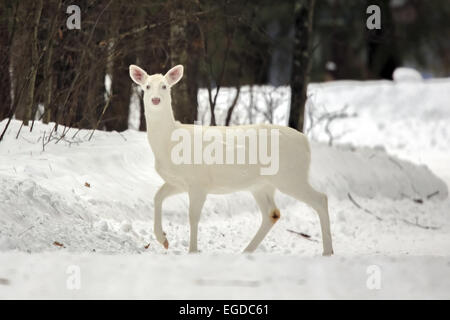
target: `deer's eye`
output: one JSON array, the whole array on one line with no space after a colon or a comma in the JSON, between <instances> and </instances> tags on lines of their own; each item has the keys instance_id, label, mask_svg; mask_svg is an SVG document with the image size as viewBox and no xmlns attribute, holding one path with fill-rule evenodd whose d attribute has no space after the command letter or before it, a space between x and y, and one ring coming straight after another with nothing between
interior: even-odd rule
<instances>
[{"instance_id":1,"label":"deer's eye","mask_svg":"<svg viewBox=\"0 0 450 320\"><path fill-rule=\"evenodd\" d=\"M162 88L163 89L165 90L167 88L166 85L163 85Z\"/></svg>"},{"instance_id":2,"label":"deer's eye","mask_svg":"<svg viewBox=\"0 0 450 320\"><path fill-rule=\"evenodd\" d=\"M148 91L150 89L150 85L147 85L146 88Z\"/></svg>"}]
</instances>

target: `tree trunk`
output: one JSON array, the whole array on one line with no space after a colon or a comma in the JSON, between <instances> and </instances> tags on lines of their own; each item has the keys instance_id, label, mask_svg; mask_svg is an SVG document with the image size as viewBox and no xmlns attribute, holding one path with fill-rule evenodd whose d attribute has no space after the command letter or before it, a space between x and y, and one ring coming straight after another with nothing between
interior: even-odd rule
<instances>
[{"instance_id":1,"label":"tree trunk","mask_svg":"<svg viewBox=\"0 0 450 320\"><path fill-rule=\"evenodd\" d=\"M106 130L110 131L114 130L119 131L123 131L128 129L128 125L130 98L132 93L132 87L129 78L129 65L136 63L135 58L130 53L129 43L119 40L113 40L116 42L112 43L112 51L108 54L113 57L109 64L108 72L111 76L111 99L110 104L105 113L102 121ZM122 2L114 2L112 22L112 30L114 37L127 29L127 20L121 19L121 14L124 9Z\"/></svg>"},{"instance_id":2,"label":"tree trunk","mask_svg":"<svg viewBox=\"0 0 450 320\"><path fill-rule=\"evenodd\" d=\"M47 40L48 46L47 51L44 58L43 67L43 92L42 94L44 106L44 114L42 120L45 124L55 119L52 119L52 108L54 108L53 98L54 82L53 70L54 58L54 42L56 35L57 26L59 18L59 15L54 16L50 25L48 29L49 34ZM47 7L46 10L56 10L57 13L61 10L62 0L60 0L53 6Z\"/></svg>"},{"instance_id":3,"label":"tree trunk","mask_svg":"<svg viewBox=\"0 0 450 320\"><path fill-rule=\"evenodd\" d=\"M32 68L31 63L31 45L32 25L28 22L33 20L33 16L28 9L29 3L19 2L17 5L17 16L16 14L17 26L16 31L12 40L11 57L13 80L13 93L15 108L15 118L26 120L27 111L26 108L27 103L25 98L28 94L29 82Z\"/></svg>"},{"instance_id":4,"label":"tree trunk","mask_svg":"<svg viewBox=\"0 0 450 320\"><path fill-rule=\"evenodd\" d=\"M163 74L170 69L169 42L170 36L170 28L164 26L155 29L147 30L145 36L140 36L137 43L138 49L136 63L150 74L159 73ZM138 90L140 106L140 118L139 131L146 131L146 126L145 111L142 92ZM142 25L148 24L148 17L152 15L152 11L145 7L137 11L137 17ZM161 21L165 21L169 20L169 13L163 8L158 11L158 17Z\"/></svg>"},{"instance_id":5,"label":"tree trunk","mask_svg":"<svg viewBox=\"0 0 450 320\"><path fill-rule=\"evenodd\" d=\"M178 83L172 90L172 106L176 120L186 123L192 124L197 118L196 89L189 86L195 85L194 74L196 74L195 63L190 62L196 59L189 56L189 45L191 41L191 35L188 31L188 22L186 17L187 7L184 1L172 0L170 14L171 22L169 47L170 45L170 59L172 67L179 64L184 65L184 79ZM195 99L193 96L195 91Z\"/></svg>"},{"instance_id":6,"label":"tree trunk","mask_svg":"<svg viewBox=\"0 0 450 320\"><path fill-rule=\"evenodd\" d=\"M38 32L39 24L43 6L43 0L38 1L34 2L34 7L32 25L32 29L24 28L24 32L31 32L29 36L30 42L31 55L26 58L30 59L28 66L30 66L29 77L25 77L24 81L27 81L26 88L24 95L23 104L19 105L21 106L18 111L19 115L18 117L22 119L25 125L28 125L28 121L32 119L32 111L34 106L35 100L35 86L38 67L39 63L38 38ZM28 23L27 21L22 21L26 26ZM27 11L26 7L22 9ZM27 73L27 69L21 71L24 71ZM25 6L29 6L28 2Z\"/></svg>"},{"instance_id":7,"label":"tree trunk","mask_svg":"<svg viewBox=\"0 0 450 320\"><path fill-rule=\"evenodd\" d=\"M371 78L379 78L392 80L392 75L394 70L401 65L401 61L396 43L393 17L392 16L388 1L382 0L367 1L368 5L373 4L378 5L381 10L381 29L367 30L368 34L367 49L367 62Z\"/></svg>"},{"instance_id":8,"label":"tree trunk","mask_svg":"<svg viewBox=\"0 0 450 320\"><path fill-rule=\"evenodd\" d=\"M143 54L138 54L137 60L137 64L145 70L150 74L154 72L153 66L150 65L157 60L152 58L154 56L145 50ZM140 118L139 127L139 131L146 131L146 125L145 110L143 98L143 94L137 87L135 92L139 97ZM145 24L146 19L149 11L143 10L138 11L138 18L141 24ZM146 37L140 37L140 47L146 48Z\"/></svg>"},{"instance_id":9,"label":"tree trunk","mask_svg":"<svg viewBox=\"0 0 450 320\"><path fill-rule=\"evenodd\" d=\"M83 117L80 123L80 128L95 128L98 119L106 102L104 97L105 93L105 87L104 85L106 69L106 58L103 50L97 49L99 50L94 50L98 59L97 61L89 61L90 71L88 74L88 84L86 102L83 109Z\"/></svg>"},{"instance_id":10,"label":"tree trunk","mask_svg":"<svg viewBox=\"0 0 450 320\"><path fill-rule=\"evenodd\" d=\"M47 54L45 58L44 67L44 111L45 113L42 120L45 124L52 120L52 106L53 108L52 102L53 94L52 96L54 82L52 65L53 59L53 47L51 44L48 49Z\"/></svg>"},{"instance_id":11,"label":"tree trunk","mask_svg":"<svg viewBox=\"0 0 450 320\"><path fill-rule=\"evenodd\" d=\"M187 26L188 44L188 61L185 63L188 67L188 73L186 73L186 78L188 93L189 104L191 112L191 119L190 123L196 121L198 116L198 96L200 73L200 59L192 57L201 57L203 49L202 46L202 42L199 28L198 23L190 21ZM200 5L198 0L194 0L191 5L190 12L199 11L200 9Z\"/></svg>"},{"instance_id":12,"label":"tree trunk","mask_svg":"<svg viewBox=\"0 0 450 320\"><path fill-rule=\"evenodd\" d=\"M293 52L293 56L291 74L291 99L289 119L289 127L302 131L303 131L305 106L306 100L307 86L309 81L310 57L310 41L315 0L296 0L294 6L294 26L295 30Z\"/></svg>"},{"instance_id":13,"label":"tree trunk","mask_svg":"<svg viewBox=\"0 0 450 320\"><path fill-rule=\"evenodd\" d=\"M111 93L112 95L111 102L105 114L104 121L106 129L109 130L123 131L128 129L128 123L130 99L132 91L131 84L129 80L129 65L134 62L128 54L122 61L117 60L114 64L112 75Z\"/></svg>"},{"instance_id":14,"label":"tree trunk","mask_svg":"<svg viewBox=\"0 0 450 320\"><path fill-rule=\"evenodd\" d=\"M46 88L49 90L53 90L53 93L46 98L51 99L51 106L47 113L48 117L47 120L55 122L57 124L68 124L67 109L72 108L73 99L69 98L67 101L67 95L70 94L71 88L75 81L79 57L80 53L67 50L64 49L64 44L69 43L76 43L78 34L71 30L60 29L52 50L53 50L52 67L51 73L53 73L52 86ZM72 92L71 97L74 96Z\"/></svg>"},{"instance_id":15,"label":"tree trunk","mask_svg":"<svg viewBox=\"0 0 450 320\"><path fill-rule=\"evenodd\" d=\"M79 128L86 128L93 129L97 127L98 120L106 104L105 97L106 88L105 87L105 80L107 64L107 46L103 44L93 43L91 46L91 51L86 62L86 66L84 72L86 75L86 95L82 105L79 106L82 111L82 116L79 124ZM93 17L99 17L105 5L103 4L90 10ZM105 38L105 32L98 24L97 27L94 31L94 37L97 38Z\"/></svg>"},{"instance_id":16,"label":"tree trunk","mask_svg":"<svg viewBox=\"0 0 450 320\"><path fill-rule=\"evenodd\" d=\"M10 64L10 48L8 26L8 13L5 7L1 6L0 9L0 121L8 117L9 112L11 107L11 93Z\"/></svg>"}]
</instances>

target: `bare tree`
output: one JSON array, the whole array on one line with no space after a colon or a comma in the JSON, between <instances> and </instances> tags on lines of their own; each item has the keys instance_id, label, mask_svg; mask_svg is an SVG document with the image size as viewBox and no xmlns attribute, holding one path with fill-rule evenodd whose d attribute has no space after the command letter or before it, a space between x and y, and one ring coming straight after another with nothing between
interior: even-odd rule
<instances>
[{"instance_id":1,"label":"bare tree","mask_svg":"<svg viewBox=\"0 0 450 320\"><path fill-rule=\"evenodd\" d=\"M357 117L357 112L348 112L349 106L348 104L338 108L334 107L335 110L331 111L323 104L317 104L314 94L309 94L306 106L306 116L304 133L312 140L321 140L321 137L324 133L327 137L329 146L332 146L335 141L340 139L346 135L349 131L339 131L333 130L333 124L338 120L342 120Z\"/></svg>"},{"instance_id":2,"label":"bare tree","mask_svg":"<svg viewBox=\"0 0 450 320\"><path fill-rule=\"evenodd\" d=\"M169 10L171 24L170 27L170 37L169 41L171 66L182 64L185 68L184 72L187 78L192 79L190 73L195 72L192 63L195 58L189 55L190 42L193 42L192 34L189 30L190 25L189 16L198 6L197 1L189 1L171 0ZM193 101L191 86L195 84L195 81L181 81L174 90L172 97L172 104L175 118L183 123L193 123L197 118L197 106L196 99ZM196 96L196 87L194 90Z\"/></svg>"},{"instance_id":3,"label":"bare tree","mask_svg":"<svg viewBox=\"0 0 450 320\"><path fill-rule=\"evenodd\" d=\"M51 25L48 30L48 45L47 52L44 58L43 75L44 80L43 87L43 94L42 92L44 107L44 113L42 116L43 123L47 123L54 119L53 114L51 110L54 108L54 104L52 104L53 98L54 85L55 79L53 69L53 65L55 58L54 54L55 50L54 47L54 43L56 36L57 28L59 20L58 13L60 11L62 4L62 0L59 0L54 7L50 1L46 10L56 10L57 13L53 15L53 19Z\"/></svg>"},{"instance_id":4,"label":"bare tree","mask_svg":"<svg viewBox=\"0 0 450 320\"><path fill-rule=\"evenodd\" d=\"M204 24L199 24L200 38L202 42L203 54L202 59L204 71L203 74L208 93L210 112L210 125L213 126L217 125L215 111L219 94L223 84L229 62L231 49L235 40L236 24L229 21L230 19L227 14L225 4L223 7L224 11L221 13L220 20L223 20L224 28L223 32L225 37L224 42L224 50L223 55L219 58L221 61L219 65L219 72L214 72L214 64L217 63L216 56L217 50L212 50L210 43L211 42L208 36L214 37L214 34L211 34L207 28L214 24L217 25L218 21L208 21ZM231 121L231 114L234 108L234 106L230 111L229 117ZM213 95L213 83L216 87ZM237 102L238 95L236 99Z\"/></svg>"},{"instance_id":5,"label":"bare tree","mask_svg":"<svg viewBox=\"0 0 450 320\"><path fill-rule=\"evenodd\" d=\"M11 106L11 88L10 69L9 71L10 63L10 41L9 22L8 16L12 14L12 8L8 8L5 3L5 6L0 6L0 121L7 117L9 113Z\"/></svg>"},{"instance_id":6,"label":"bare tree","mask_svg":"<svg viewBox=\"0 0 450 320\"><path fill-rule=\"evenodd\" d=\"M111 101L110 105L106 111L103 119L104 127L108 130L112 130L123 131L128 129L128 121L130 98L132 93L132 89L128 74L128 69L129 65L135 63L135 56L133 55L128 42L115 39L107 43L110 47L108 70L107 72L111 75L112 80L111 85ZM135 13L132 9L127 8L123 1L113 2L110 12L111 26L111 32L113 37L117 37L128 30L127 20L121 19L122 14L131 15Z\"/></svg>"},{"instance_id":7,"label":"bare tree","mask_svg":"<svg viewBox=\"0 0 450 320\"><path fill-rule=\"evenodd\" d=\"M312 31L312 25L315 0L296 0L294 3L294 26L295 30L294 41L293 56L291 74L291 103L288 126L303 132L304 117L306 98L306 94L308 82L308 77L310 66L310 43Z\"/></svg>"},{"instance_id":8,"label":"bare tree","mask_svg":"<svg viewBox=\"0 0 450 320\"><path fill-rule=\"evenodd\" d=\"M225 121L225 126L229 126L231 123L232 115L235 108L239 99L241 90L241 86L239 84L236 88L236 93L230 106L227 111L227 113Z\"/></svg>"},{"instance_id":9,"label":"bare tree","mask_svg":"<svg viewBox=\"0 0 450 320\"><path fill-rule=\"evenodd\" d=\"M16 76L14 95L17 99L17 106L16 117L23 120L24 124L27 125L32 116L32 111L35 100L35 86L40 56L38 45L38 31L43 5L43 0L39 0L32 3L32 10L29 10L30 3L20 2L18 6L18 20L19 22L16 36L14 37L16 50L14 56ZM22 95L22 87L25 88Z\"/></svg>"}]
</instances>

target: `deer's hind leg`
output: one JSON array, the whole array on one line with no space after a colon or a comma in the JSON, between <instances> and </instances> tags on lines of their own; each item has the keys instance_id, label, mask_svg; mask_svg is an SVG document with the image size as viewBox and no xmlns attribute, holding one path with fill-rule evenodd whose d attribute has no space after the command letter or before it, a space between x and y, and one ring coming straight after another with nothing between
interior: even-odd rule
<instances>
[{"instance_id":1,"label":"deer's hind leg","mask_svg":"<svg viewBox=\"0 0 450 320\"><path fill-rule=\"evenodd\" d=\"M306 181L302 183L294 183L291 185L286 184L284 185L280 185L280 191L287 194L308 205L316 211L318 215L320 223L322 236L323 250L323 256L329 256L333 254L332 238L330 228L330 222L328 208L328 199L326 195L322 193L317 191Z\"/></svg>"},{"instance_id":2,"label":"deer's hind leg","mask_svg":"<svg viewBox=\"0 0 450 320\"><path fill-rule=\"evenodd\" d=\"M256 234L244 251L245 252L253 252L259 245L273 226L280 218L280 211L276 207L274 200L274 194L276 189L271 186L267 186L251 192L255 199L261 212L262 218L261 224Z\"/></svg>"},{"instance_id":3,"label":"deer's hind leg","mask_svg":"<svg viewBox=\"0 0 450 320\"><path fill-rule=\"evenodd\" d=\"M198 248L197 244L198 240L198 226L203 206L206 199L206 193L202 191L198 190L189 191L189 214L190 234L190 238L189 253L194 253L198 252Z\"/></svg>"}]
</instances>

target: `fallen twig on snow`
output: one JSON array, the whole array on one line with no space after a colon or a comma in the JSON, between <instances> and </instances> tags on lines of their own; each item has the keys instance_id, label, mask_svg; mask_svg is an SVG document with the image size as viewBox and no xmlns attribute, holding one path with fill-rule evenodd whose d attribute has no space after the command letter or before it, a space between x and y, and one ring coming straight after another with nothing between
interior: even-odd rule
<instances>
[{"instance_id":1,"label":"fallen twig on snow","mask_svg":"<svg viewBox=\"0 0 450 320\"><path fill-rule=\"evenodd\" d=\"M438 190L424 197L428 200L435 196L439 194L439 190ZM416 203L421 204L425 203L423 202L425 201L421 198L412 198L411 200ZM403 193L401 193L402 196L407 198L411 198L409 196Z\"/></svg>"},{"instance_id":2,"label":"fallen twig on snow","mask_svg":"<svg viewBox=\"0 0 450 320\"><path fill-rule=\"evenodd\" d=\"M33 226L31 226L29 227L23 231L17 236L20 237L27 232L33 228L35 227Z\"/></svg>"},{"instance_id":3,"label":"fallen twig on snow","mask_svg":"<svg viewBox=\"0 0 450 320\"><path fill-rule=\"evenodd\" d=\"M393 157L388 157L388 160L392 162L394 164L399 168L402 170L403 170L403 166L397 161L392 158Z\"/></svg>"},{"instance_id":4,"label":"fallen twig on snow","mask_svg":"<svg viewBox=\"0 0 450 320\"><path fill-rule=\"evenodd\" d=\"M437 230L441 227L431 226L422 225L418 223L418 219L416 217L416 221L417 222L413 223L405 219L400 219L404 222L410 225L414 226L427 230Z\"/></svg>"},{"instance_id":5,"label":"fallen twig on snow","mask_svg":"<svg viewBox=\"0 0 450 320\"><path fill-rule=\"evenodd\" d=\"M439 190L438 190L434 192L426 196L426 197L428 200L433 197L439 194Z\"/></svg>"},{"instance_id":6,"label":"fallen twig on snow","mask_svg":"<svg viewBox=\"0 0 450 320\"><path fill-rule=\"evenodd\" d=\"M365 208L364 208L354 200L350 193L347 194L349 199L356 207L373 216L377 219L377 220L382 221L383 219L375 214L369 210Z\"/></svg>"},{"instance_id":7,"label":"fallen twig on snow","mask_svg":"<svg viewBox=\"0 0 450 320\"><path fill-rule=\"evenodd\" d=\"M285 229L289 232L293 233L302 237L310 241L315 242L319 242L316 240L311 238L311 236L307 234L301 232L293 231L295 230Z\"/></svg>"}]
</instances>

